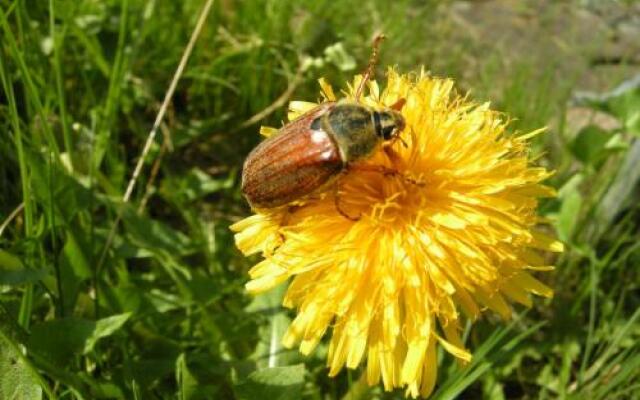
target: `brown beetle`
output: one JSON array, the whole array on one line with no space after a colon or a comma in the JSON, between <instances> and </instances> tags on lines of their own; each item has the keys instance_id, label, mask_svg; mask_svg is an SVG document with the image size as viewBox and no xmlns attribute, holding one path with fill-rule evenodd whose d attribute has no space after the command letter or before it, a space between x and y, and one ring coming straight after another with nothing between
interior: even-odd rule
<instances>
[{"instance_id":1,"label":"brown beetle","mask_svg":"<svg viewBox=\"0 0 640 400\"><path fill-rule=\"evenodd\" d=\"M371 63L356 92L356 101L325 102L319 105L283 127L278 132L261 143L249 154L244 164L242 174L242 191L253 208L272 208L284 205L325 189L328 185L354 162L366 159L376 151L382 143L396 139L405 126L404 118L396 109L388 108L378 110L357 102L365 83L371 74L373 65L377 56L377 44L383 37L379 36L374 43L374 50ZM401 100L395 105L401 108L405 101ZM337 208L348 219L358 219L350 217Z\"/></svg>"}]
</instances>

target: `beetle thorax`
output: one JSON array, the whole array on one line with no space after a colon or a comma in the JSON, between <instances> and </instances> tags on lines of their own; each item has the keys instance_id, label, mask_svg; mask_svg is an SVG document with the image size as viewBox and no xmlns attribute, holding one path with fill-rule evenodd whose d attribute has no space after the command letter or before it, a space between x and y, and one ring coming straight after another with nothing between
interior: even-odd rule
<instances>
[{"instance_id":1,"label":"beetle thorax","mask_svg":"<svg viewBox=\"0 0 640 400\"><path fill-rule=\"evenodd\" d=\"M323 129L335 140L340 152L342 159L345 163L356 161L370 156L376 149L383 140L376 132L375 122L373 118L374 112L371 108L357 103L346 102L337 104L333 109L322 117L321 124Z\"/></svg>"}]
</instances>

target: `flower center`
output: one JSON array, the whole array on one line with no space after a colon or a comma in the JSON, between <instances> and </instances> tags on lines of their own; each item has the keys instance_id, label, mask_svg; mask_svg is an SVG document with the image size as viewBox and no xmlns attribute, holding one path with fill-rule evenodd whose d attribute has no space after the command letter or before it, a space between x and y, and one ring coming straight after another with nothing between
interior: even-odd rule
<instances>
[{"instance_id":1,"label":"flower center","mask_svg":"<svg viewBox=\"0 0 640 400\"><path fill-rule=\"evenodd\" d=\"M418 181L400 173L394 174L386 174L378 172L357 172L351 176L345 177L345 181L337 195L339 207L350 215L359 215L379 225L392 225L396 227L400 224L412 224L428 203L432 191L427 181Z\"/></svg>"}]
</instances>

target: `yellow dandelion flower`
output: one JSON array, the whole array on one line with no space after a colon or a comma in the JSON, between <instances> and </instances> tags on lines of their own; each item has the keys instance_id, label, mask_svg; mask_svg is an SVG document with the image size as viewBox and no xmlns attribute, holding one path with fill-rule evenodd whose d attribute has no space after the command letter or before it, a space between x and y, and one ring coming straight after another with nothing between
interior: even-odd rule
<instances>
[{"instance_id":1,"label":"yellow dandelion flower","mask_svg":"<svg viewBox=\"0 0 640 400\"><path fill-rule=\"evenodd\" d=\"M246 254L261 253L265 258L250 270L251 281L245 286L250 293L264 292L292 277L283 304L298 311L282 341L286 347L298 345L302 354L310 354L328 330L332 330L328 359L329 375L337 375L343 367L354 368L366 361L366 378L372 386L381 380L386 390L404 386L409 397L428 396L437 382L437 344L464 363L472 358L460 338L462 314L473 321L484 310L493 310L506 319L511 315L510 301L531 306L530 293L550 297L553 291L531 275L532 270L550 270L536 250L562 251L562 243L534 229L541 219L535 215L539 197L555 195L552 188L540 184L551 172L528 165L527 140L538 132L518 136L505 133L507 122L486 104L477 105L453 93L453 81L432 78L423 73L403 76L390 69L386 89L381 91L375 81L368 84L369 94L360 101L375 107L389 106L399 99L406 99L402 112L407 124L402 136L406 146L398 141L392 145L398 157L390 157L382 150L363 163L397 169L398 175L386 175L373 170L353 169L340 178L339 204L351 215L362 216L354 222L337 211L332 191L310 198L297 206L262 211L233 225L237 246ZM289 118L294 119L316 104L292 101ZM331 87L321 80L324 101L337 100ZM357 77L345 95L351 99L361 77ZM273 129L262 129L266 135Z\"/></svg>"}]
</instances>

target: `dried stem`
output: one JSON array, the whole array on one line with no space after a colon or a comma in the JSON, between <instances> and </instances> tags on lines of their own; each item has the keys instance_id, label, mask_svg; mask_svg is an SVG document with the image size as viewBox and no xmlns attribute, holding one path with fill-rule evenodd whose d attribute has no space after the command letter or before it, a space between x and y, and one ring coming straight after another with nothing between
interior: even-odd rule
<instances>
[{"instance_id":1,"label":"dried stem","mask_svg":"<svg viewBox=\"0 0 640 400\"><path fill-rule=\"evenodd\" d=\"M14 209L0 226L0 235L1 237L3 233L6 228L11 222L24 208L24 202L21 203Z\"/></svg>"},{"instance_id":2,"label":"dried stem","mask_svg":"<svg viewBox=\"0 0 640 400\"><path fill-rule=\"evenodd\" d=\"M289 84L286 90L272 103L261 111L254 115L243 123L239 125L238 130L248 127L260 121L282 106L286 103L302 80L303 75L305 68L305 64L301 62L296 74Z\"/></svg>"},{"instance_id":3,"label":"dried stem","mask_svg":"<svg viewBox=\"0 0 640 400\"><path fill-rule=\"evenodd\" d=\"M207 0L201 12L193 32L187 45L167 91L162 104L147 139L122 199L122 203L118 210L118 213L109 233L96 268L98 275L106 259L106 255L114 239L118 226L123 214L125 206L129 201L134 189L143 166L145 159L148 154L155 139L159 127L163 120L176 88L179 80L183 73L196 41L201 32L214 0Z\"/></svg>"}]
</instances>

